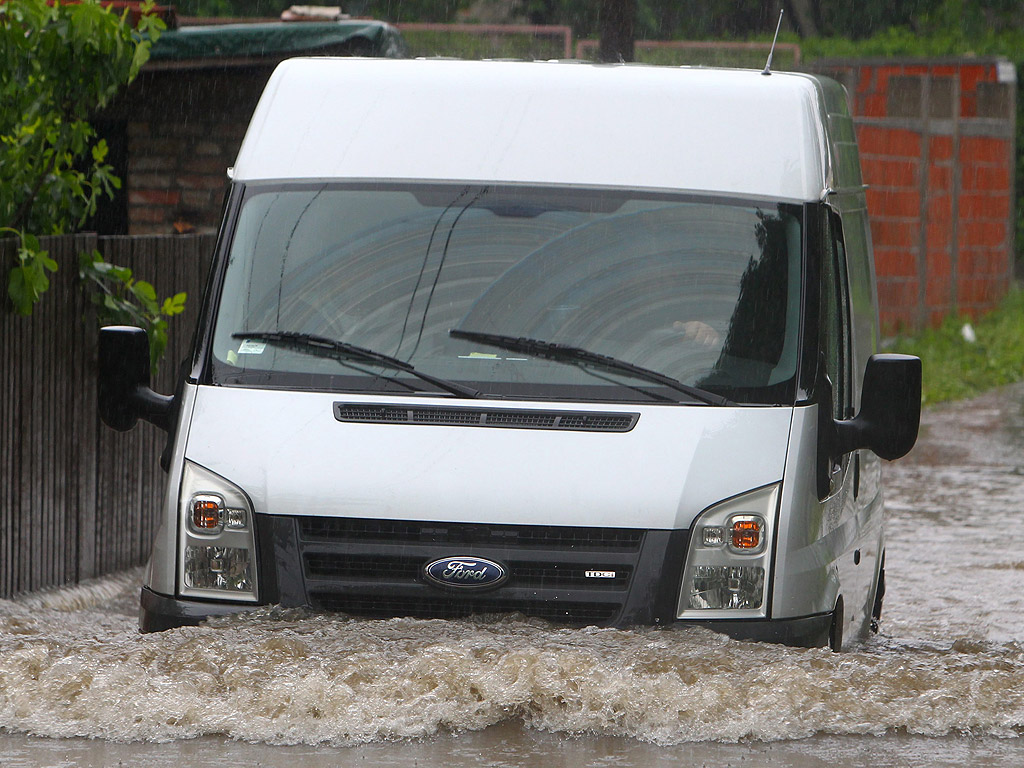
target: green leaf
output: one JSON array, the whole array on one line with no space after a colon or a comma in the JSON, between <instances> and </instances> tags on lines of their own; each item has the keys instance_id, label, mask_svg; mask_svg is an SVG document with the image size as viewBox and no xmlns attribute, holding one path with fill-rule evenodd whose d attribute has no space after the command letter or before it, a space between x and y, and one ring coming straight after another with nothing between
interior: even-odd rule
<instances>
[{"instance_id":1,"label":"green leaf","mask_svg":"<svg viewBox=\"0 0 1024 768\"><path fill-rule=\"evenodd\" d=\"M139 281L134 284L132 289L135 294L144 300L156 302L157 298L155 290L151 284L145 281Z\"/></svg>"},{"instance_id":2,"label":"green leaf","mask_svg":"<svg viewBox=\"0 0 1024 768\"><path fill-rule=\"evenodd\" d=\"M106 158L108 153L108 147L105 140L102 139L94 145L91 152L94 162L98 164L103 162Z\"/></svg>"},{"instance_id":3,"label":"green leaf","mask_svg":"<svg viewBox=\"0 0 1024 768\"><path fill-rule=\"evenodd\" d=\"M102 322L138 326L146 329L150 340L151 365L154 373L167 344L167 322L162 318L183 312L186 294L181 292L160 302L152 284L143 280L134 280L130 269L105 262L96 251L79 256L80 274L85 282L91 286L91 299L98 309L98 314Z\"/></svg>"},{"instance_id":4,"label":"green leaf","mask_svg":"<svg viewBox=\"0 0 1024 768\"><path fill-rule=\"evenodd\" d=\"M24 315L30 315L35 304L43 293L49 288L50 282L46 272L57 272L58 266L54 260L48 257L48 252L40 248L39 241L35 236L6 227L0 227L0 232L14 233L21 240L16 255L15 262L8 275L8 295L14 306L17 313Z\"/></svg>"},{"instance_id":5,"label":"green leaf","mask_svg":"<svg viewBox=\"0 0 1024 768\"><path fill-rule=\"evenodd\" d=\"M12 302L17 313L23 315L30 315L35 301L35 296L26 278L26 269L22 267L15 267L9 272L8 287L8 295Z\"/></svg>"},{"instance_id":6,"label":"green leaf","mask_svg":"<svg viewBox=\"0 0 1024 768\"><path fill-rule=\"evenodd\" d=\"M161 309L161 313L166 316L173 316L183 312L185 303L187 296L186 292L179 292L172 297L168 297L164 301Z\"/></svg>"}]
</instances>

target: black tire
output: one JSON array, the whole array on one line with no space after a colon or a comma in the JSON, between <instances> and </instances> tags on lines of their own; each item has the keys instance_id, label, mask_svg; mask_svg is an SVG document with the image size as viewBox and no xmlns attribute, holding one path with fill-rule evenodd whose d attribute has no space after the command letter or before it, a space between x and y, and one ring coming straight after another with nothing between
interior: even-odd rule
<instances>
[{"instance_id":1,"label":"black tire","mask_svg":"<svg viewBox=\"0 0 1024 768\"><path fill-rule=\"evenodd\" d=\"M836 606L832 614L832 619L829 631L829 646L833 652L839 652L842 646L844 617L844 606L843 597L840 595L837 599Z\"/></svg>"}]
</instances>

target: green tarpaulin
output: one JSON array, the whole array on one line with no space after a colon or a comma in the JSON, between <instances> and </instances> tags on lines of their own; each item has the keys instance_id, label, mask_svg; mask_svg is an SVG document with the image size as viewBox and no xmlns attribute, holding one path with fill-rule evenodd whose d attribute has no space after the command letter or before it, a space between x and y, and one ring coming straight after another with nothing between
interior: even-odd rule
<instances>
[{"instance_id":1,"label":"green tarpaulin","mask_svg":"<svg viewBox=\"0 0 1024 768\"><path fill-rule=\"evenodd\" d=\"M397 58L405 55L404 40L394 27L378 21L339 21L335 22L304 22L237 24L185 27L163 33L151 50L151 62L166 62L217 59L278 57L314 53L339 53Z\"/></svg>"}]
</instances>

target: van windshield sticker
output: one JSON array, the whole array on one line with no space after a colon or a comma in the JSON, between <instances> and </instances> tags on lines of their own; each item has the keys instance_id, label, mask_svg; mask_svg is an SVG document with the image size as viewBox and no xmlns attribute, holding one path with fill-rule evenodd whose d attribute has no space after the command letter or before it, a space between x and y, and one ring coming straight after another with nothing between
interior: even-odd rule
<instances>
[{"instance_id":1,"label":"van windshield sticker","mask_svg":"<svg viewBox=\"0 0 1024 768\"><path fill-rule=\"evenodd\" d=\"M248 340L244 340L241 344L238 350L238 354L249 354L260 355L264 353L266 347L266 343Z\"/></svg>"}]
</instances>

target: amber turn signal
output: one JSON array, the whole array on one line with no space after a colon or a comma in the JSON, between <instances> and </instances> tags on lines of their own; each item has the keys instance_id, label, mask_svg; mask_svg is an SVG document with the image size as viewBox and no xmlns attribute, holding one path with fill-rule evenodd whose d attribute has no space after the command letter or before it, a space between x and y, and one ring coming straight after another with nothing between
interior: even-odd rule
<instances>
[{"instance_id":1,"label":"amber turn signal","mask_svg":"<svg viewBox=\"0 0 1024 768\"><path fill-rule=\"evenodd\" d=\"M749 550L759 548L761 541L761 522L757 520L745 519L733 521L731 533L732 541L732 546L737 549Z\"/></svg>"},{"instance_id":2,"label":"amber turn signal","mask_svg":"<svg viewBox=\"0 0 1024 768\"><path fill-rule=\"evenodd\" d=\"M197 496L192 499L191 518L192 525L198 530L210 530L219 528L221 524L221 512L222 504L219 498L210 496Z\"/></svg>"}]
</instances>

